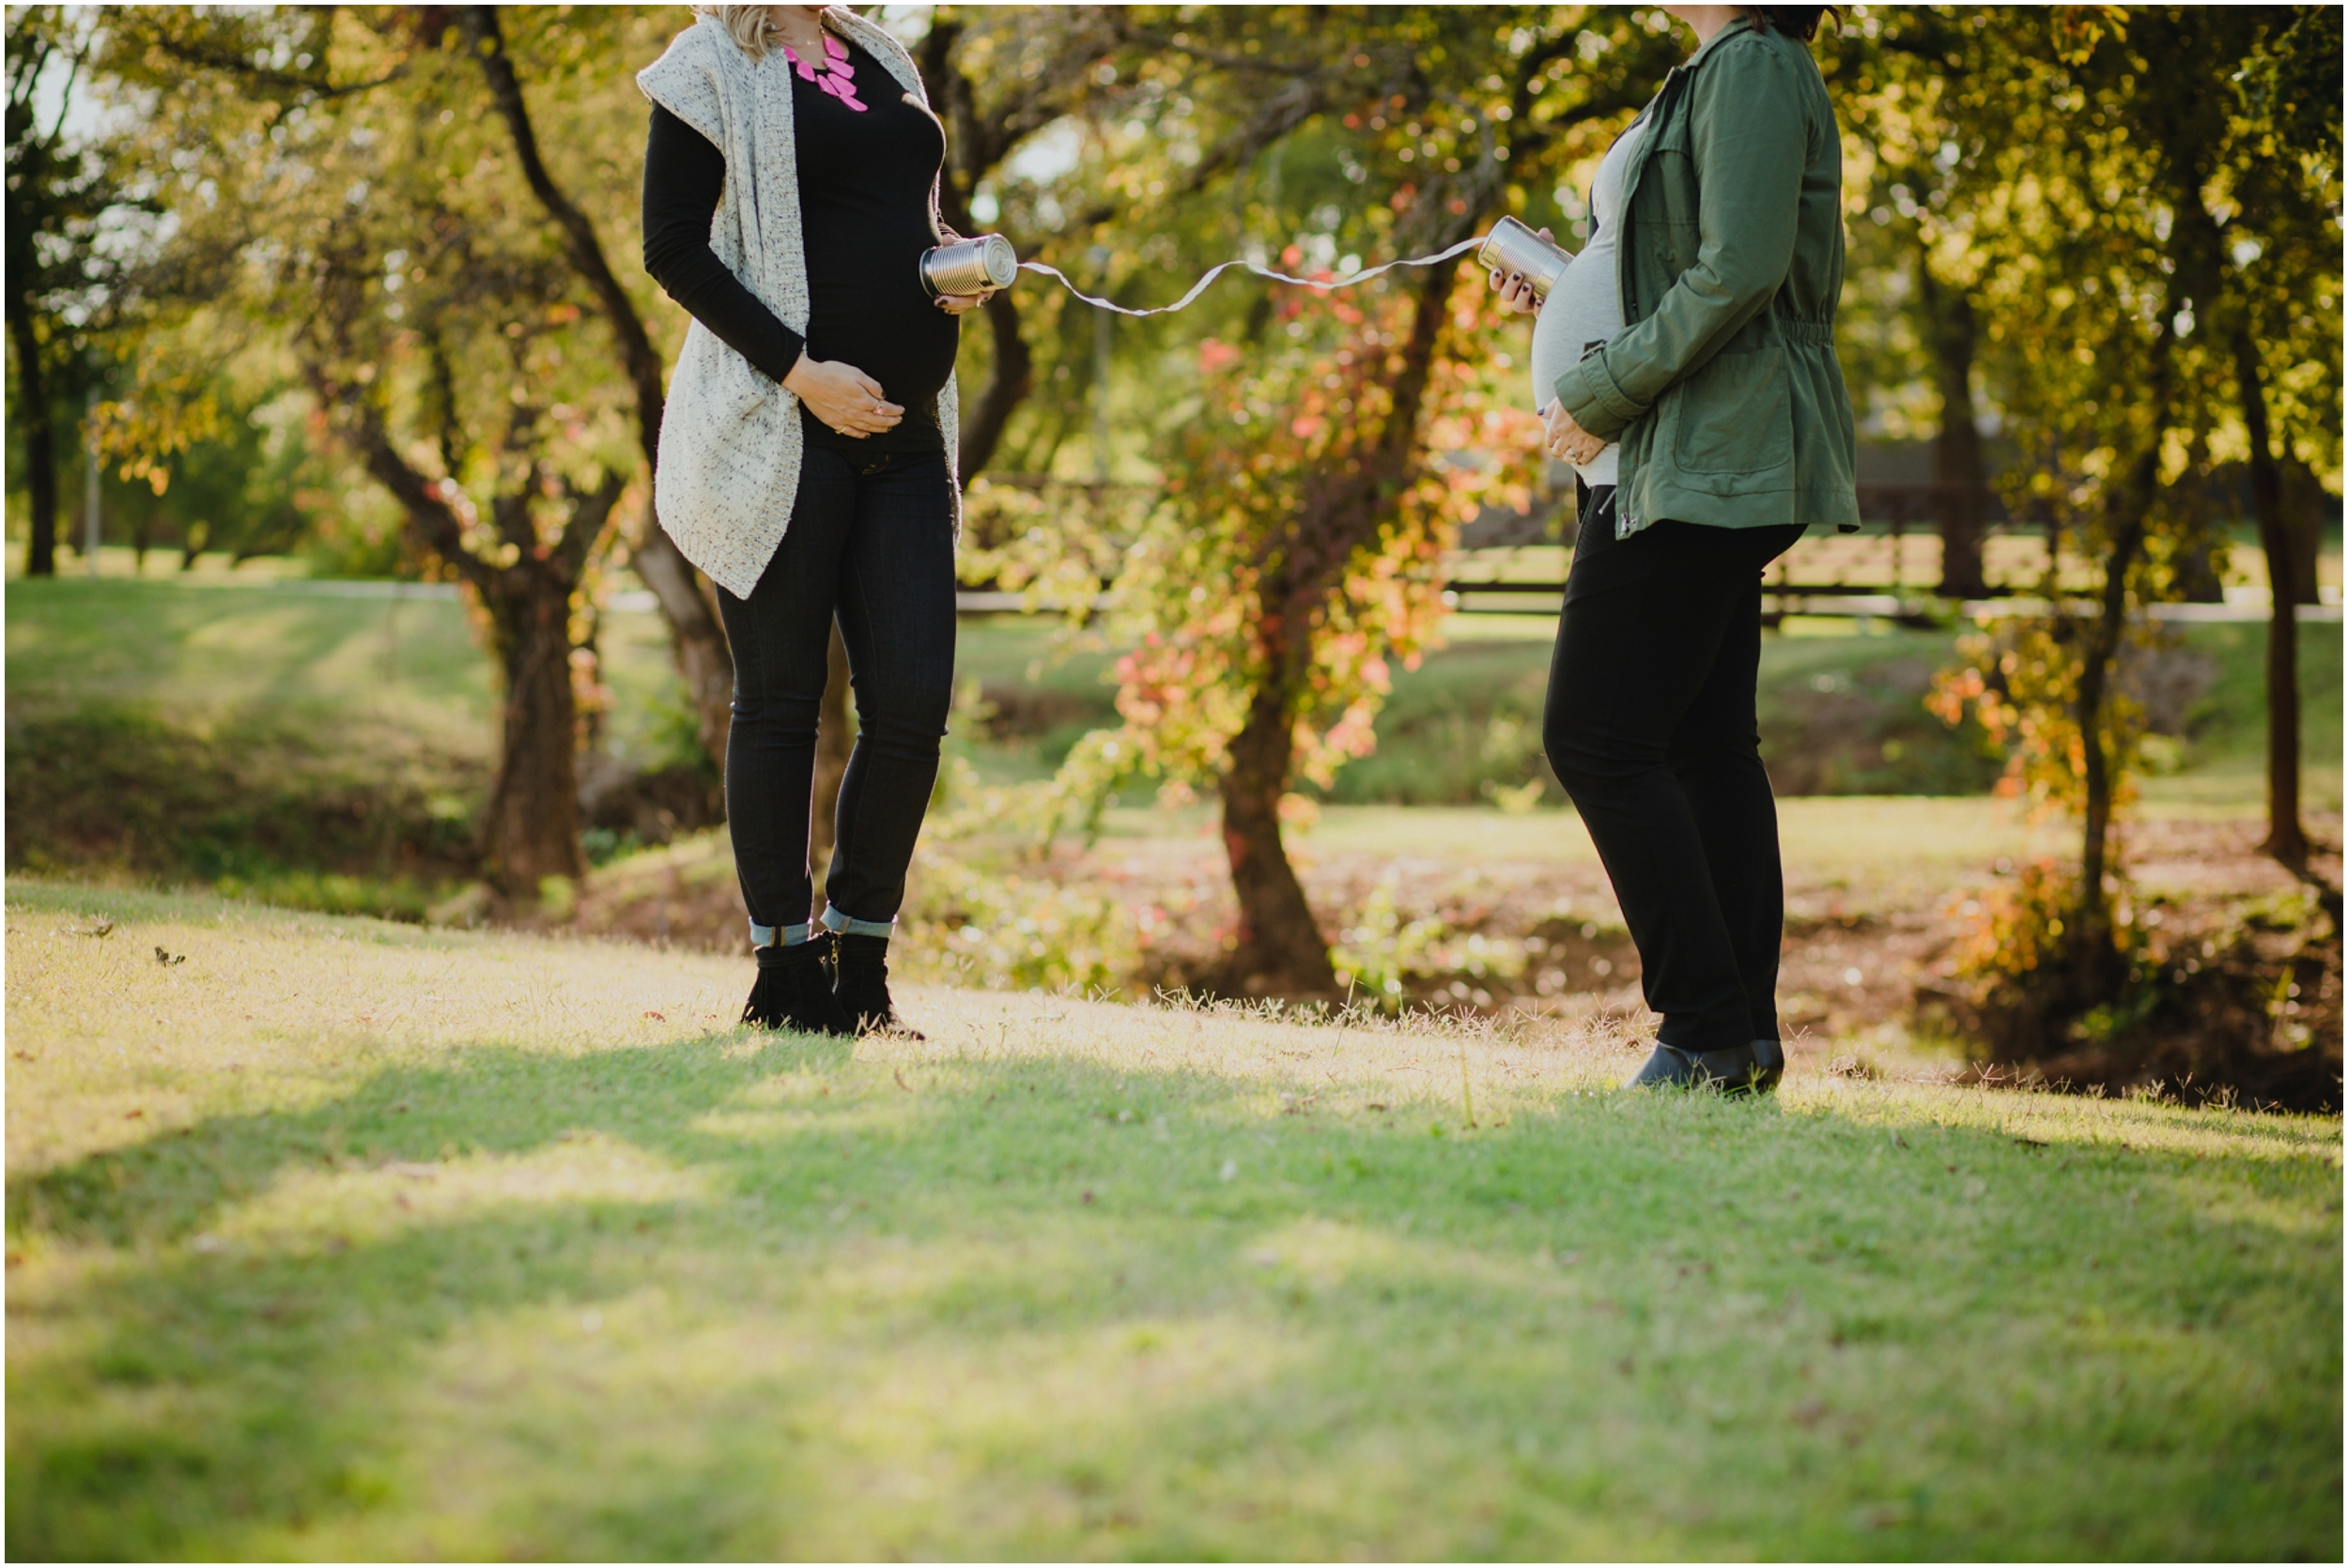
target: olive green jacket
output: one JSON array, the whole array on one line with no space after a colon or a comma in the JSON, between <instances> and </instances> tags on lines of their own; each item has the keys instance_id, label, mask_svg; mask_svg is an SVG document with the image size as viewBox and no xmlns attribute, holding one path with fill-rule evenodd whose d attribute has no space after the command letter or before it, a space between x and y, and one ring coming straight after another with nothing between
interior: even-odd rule
<instances>
[{"instance_id":1,"label":"olive green jacket","mask_svg":"<svg viewBox=\"0 0 2348 1568\"><path fill-rule=\"evenodd\" d=\"M1833 324L1845 269L1839 130L1821 75L1802 41L1738 20L1671 73L1646 112L1648 129L1627 168L1617 280L1627 328L1562 375L1554 389L1575 422L1590 434L1620 441L1616 515L1623 536L1663 519L1732 528L1857 523L1854 419L1833 346Z\"/></svg>"}]
</instances>

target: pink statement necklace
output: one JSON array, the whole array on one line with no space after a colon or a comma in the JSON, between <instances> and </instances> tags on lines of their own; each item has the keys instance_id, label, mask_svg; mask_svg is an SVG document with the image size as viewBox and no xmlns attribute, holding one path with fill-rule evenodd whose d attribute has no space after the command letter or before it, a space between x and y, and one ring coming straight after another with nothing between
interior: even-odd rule
<instances>
[{"instance_id":1,"label":"pink statement necklace","mask_svg":"<svg viewBox=\"0 0 2348 1568\"><path fill-rule=\"evenodd\" d=\"M854 111L865 112L868 107L857 98L853 84L854 69L848 58L845 46L835 37L826 33L824 38L825 57L819 65L811 65L787 43L782 46L785 57L800 77L812 83Z\"/></svg>"}]
</instances>

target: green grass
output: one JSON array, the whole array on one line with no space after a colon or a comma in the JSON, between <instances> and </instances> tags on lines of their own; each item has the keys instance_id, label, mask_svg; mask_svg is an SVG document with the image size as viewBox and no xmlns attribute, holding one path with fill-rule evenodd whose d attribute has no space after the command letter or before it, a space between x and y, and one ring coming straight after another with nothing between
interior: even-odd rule
<instances>
[{"instance_id":1,"label":"green grass","mask_svg":"<svg viewBox=\"0 0 2348 1568\"><path fill-rule=\"evenodd\" d=\"M2340 1122L1834 1078L1803 1061L1764 1105L1614 1091L1633 1043L1550 1024L1497 1032L1321 1025L1013 994L916 991L902 1000L931 1038L846 1044L732 1032L745 965L637 947L454 933L12 880L8 888L8 1549L12 1557L2337 1557L2341 1544Z\"/></svg>"}]
</instances>

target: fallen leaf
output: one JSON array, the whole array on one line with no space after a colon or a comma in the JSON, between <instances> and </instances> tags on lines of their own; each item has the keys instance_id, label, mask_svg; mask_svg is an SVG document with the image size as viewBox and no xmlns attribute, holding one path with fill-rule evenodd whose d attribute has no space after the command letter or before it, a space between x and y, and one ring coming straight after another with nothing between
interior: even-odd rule
<instances>
[{"instance_id":1,"label":"fallen leaf","mask_svg":"<svg viewBox=\"0 0 2348 1568\"><path fill-rule=\"evenodd\" d=\"M153 949L158 964L167 967L184 963L187 955L171 953L164 947L159 945Z\"/></svg>"},{"instance_id":2,"label":"fallen leaf","mask_svg":"<svg viewBox=\"0 0 2348 1568\"><path fill-rule=\"evenodd\" d=\"M641 1015L644 1020L665 1022L666 1019L662 1013L653 1010L647 1010Z\"/></svg>"},{"instance_id":3,"label":"fallen leaf","mask_svg":"<svg viewBox=\"0 0 2348 1568\"><path fill-rule=\"evenodd\" d=\"M902 1089L911 1092L909 1085L899 1069L892 1069L892 1075L898 1086Z\"/></svg>"}]
</instances>

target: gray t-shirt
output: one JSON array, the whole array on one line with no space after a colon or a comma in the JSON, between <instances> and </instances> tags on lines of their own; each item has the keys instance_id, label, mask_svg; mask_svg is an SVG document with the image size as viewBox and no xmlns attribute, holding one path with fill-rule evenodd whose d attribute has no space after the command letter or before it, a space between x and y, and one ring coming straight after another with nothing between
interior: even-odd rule
<instances>
[{"instance_id":1,"label":"gray t-shirt","mask_svg":"<svg viewBox=\"0 0 2348 1568\"><path fill-rule=\"evenodd\" d=\"M1537 413L1554 400L1556 379L1583 357L1590 346L1609 341L1625 326L1618 294L1616 244L1622 217L1623 179L1630 156L1645 129L1643 115L1610 146L1594 177L1589 195L1592 232L1586 245L1552 289L1536 322L1531 349L1531 370ZM1586 485L1613 485L1617 480L1617 448L1611 441L1589 464L1577 466L1577 472Z\"/></svg>"}]
</instances>

